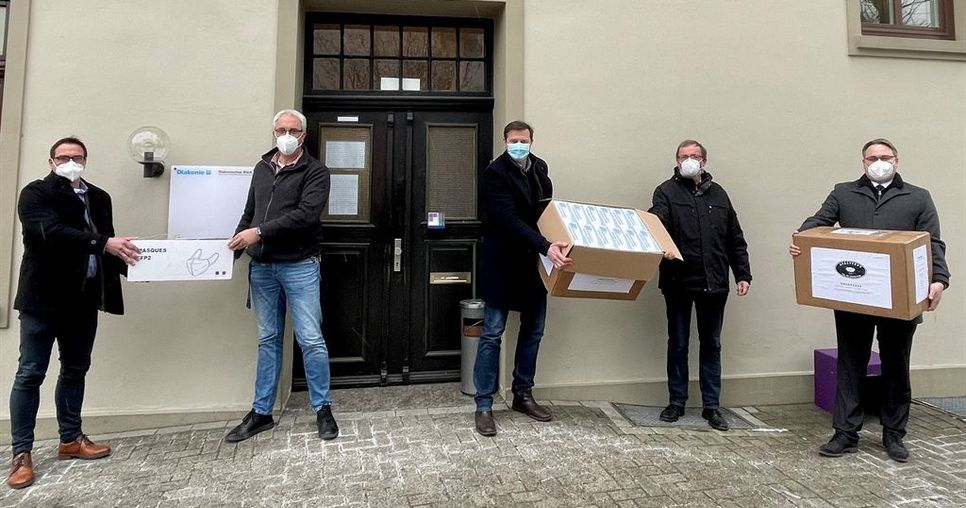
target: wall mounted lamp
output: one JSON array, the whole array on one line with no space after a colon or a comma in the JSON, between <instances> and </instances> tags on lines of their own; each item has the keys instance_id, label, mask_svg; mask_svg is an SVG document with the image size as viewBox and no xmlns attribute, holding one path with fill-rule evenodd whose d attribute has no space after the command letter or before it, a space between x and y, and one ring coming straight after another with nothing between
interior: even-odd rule
<instances>
[{"instance_id":1,"label":"wall mounted lamp","mask_svg":"<svg viewBox=\"0 0 966 508\"><path fill-rule=\"evenodd\" d=\"M170 142L166 133L159 128L151 126L144 126L133 131L128 140L128 148L132 159L143 165L143 174L144 178L158 177L165 171L163 162L169 150Z\"/></svg>"}]
</instances>

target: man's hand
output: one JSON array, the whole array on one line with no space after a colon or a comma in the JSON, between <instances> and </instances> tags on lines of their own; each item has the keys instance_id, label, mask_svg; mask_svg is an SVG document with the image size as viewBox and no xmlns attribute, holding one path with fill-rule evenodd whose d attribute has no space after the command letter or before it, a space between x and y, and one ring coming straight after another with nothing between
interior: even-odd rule
<instances>
[{"instance_id":1,"label":"man's hand","mask_svg":"<svg viewBox=\"0 0 966 508\"><path fill-rule=\"evenodd\" d=\"M792 241L789 245L789 253L792 257L796 257L801 254L801 250L798 246L794 244L794 237ZM800 232L796 229L793 233L793 237L795 235L794 234Z\"/></svg>"},{"instance_id":2,"label":"man's hand","mask_svg":"<svg viewBox=\"0 0 966 508\"><path fill-rule=\"evenodd\" d=\"M747 295L750 288L750 283L746 281L739 281L737 284L736 292L738 296L743 296Z\"/></svg>"},{"instance_id":3,"label":"man's hand","mask_svg":"<svg viewBox=\"0 0 966 508\"><path fill-rule=\"evenodd\" d=\"M933 282L929 287L929 292L928 297L929 303L926 311L934 311L938 306L940 302L945 286L940 282Z\"/></svg>"},{"instance_id":4,"label":"man's hand","mask_svg":"<svg viewBox=\"0 0 966 508\"><path fill-rule=\"evenodd\" d=\"M139 248L130 241L138 237L110 237L105 246L105 252L112 255L116 256L129 266L135 265L141 252Z\"/></svg>"},{"instance_id":5,"label":"man's hand","mask_svg":"<svg viewBox=\"0 0 966 508\"><path fill-rule=\"evenodd\" d=\"M564 255L562 251L569 245L567 242L553 242L548 250L547 256L551 261L556 269L560 269L573 263L572 260Z\"/></svg>"},{"instance_id":6,"label":"man's hand","mask_svg":"<svg viewBox=\"0 0 966 508\"><path fill-rule=\"evenodd\" d=\"M663 252L663 255L664 259L668 260L672 260L677 259L674 255L674 253L670 251L667 250Z\"/></svg>"},{"instance_id":7,"label":"man's hand","mask_svg":"<svg viewBox=\"0 0 966 508\"><path fill-rule=\"evenodd\" d=\"M228 246L230 249L235 251L244 249L260 241L260 239L256 228L249 228L240 232L230 239Z\"/></svg>"}]
</instances>

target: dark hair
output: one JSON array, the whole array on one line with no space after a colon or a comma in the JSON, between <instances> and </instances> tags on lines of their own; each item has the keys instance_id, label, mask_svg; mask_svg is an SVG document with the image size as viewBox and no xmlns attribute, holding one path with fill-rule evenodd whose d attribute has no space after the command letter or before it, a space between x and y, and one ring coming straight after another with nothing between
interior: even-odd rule
<instances>
[{"instance_id":1,"label":"dark hair","mask_svg":"<svg viewBox=\"0 0 966 508\"><path fill-rule=\"evenodd\" d=\"M703 158L707 159L707 151L703 145L699 142L695 140L688 139L681 142L678 146L675 152L675 160L677 160L679 156L680 149L689 146L697 146L700 148L701 152Z\"/></svg>"},{"instance_id":2,"label":"dark hair","mask_svg":"<svg viewBox=\"0 0 966 508\"><path fill-rule=\"evenodd\" d=\"M889 147L893 153L894 157L898 157L898 152L894 145L888 140L884 138L878 138L869 141L865 143L862 149L862 155L864 158L866 150L873 145L880 144Z\"/></svg>"},{"instance_id":3,"label":"dark hair","mask_svg":"<svg viewBox=\"0 0 966 508\"><path fill-rule=\"evenodd\" d=\"M516 120L507 124L504 129L504 140L506 140L507 136L510 131L517 130L528 130L531 140L533 137L533 130L531 126L525 122Z\"/></svg>"},{"instance_id":4,"label":"dark hair","mask_svg":"<svg viewBox=\"0 0 966 508\"><path fill-rule=\"evenodd\" d=\"M69 137L62 138L56 141L51 147L49 153L50 158L53 159L54 158L56 149L60 146L66 144L71 144L80 146L83 150L85 159L87 156L87 149L84 143L79 139L75 136L67 136Z\"/></svg>"}]
</instances>

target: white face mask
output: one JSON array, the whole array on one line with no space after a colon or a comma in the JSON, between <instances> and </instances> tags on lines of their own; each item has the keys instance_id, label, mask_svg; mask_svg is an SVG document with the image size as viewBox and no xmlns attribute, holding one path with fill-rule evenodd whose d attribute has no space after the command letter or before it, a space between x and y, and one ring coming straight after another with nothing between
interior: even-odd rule
<instances>
[{"instance_id":1,"label":"white face mask","mask_svg":"<svg viewBox=\"0 0 966 508\"><path fill-rule=\"evenodd\" d=\"M55 170L55 174L67 178L72 182L76 182L80 177L84 170L84 166L72 160L56 166Z\"/></svg>"},{"instance_id":2,"label":"white face mask","mask_svg":"<svg viewBox=\"0 0 966 508\"><path fill-rule=\"evenodd\" d=\"M281 153L285 155L291 155L296 151L299 145L298 138L287 133L276 138L276 145Z\"/></svg>"},{"instance_id":3,"label":"white face mask","mask_svg":"<svg viewBox=\"0 0 966 508\"><path fill-rule=\"evenodd\" d=\"M878 160L868 166L867 172L870 179L876 182L883 182L888 181L893 178L895 170L894 163Z\"/></svg>"},{"instance_id":4,"label":"white face mask","mask_svg":"<svg viewBox=\"0 0 966 508\"><path fill-rule=\"evenodd\" d=\"M701 162L694 159L689 158L681 162L679 166L679 171L681 175L686 178L693 178L698 175L701 171Z\"/></svg>"}]
</instances>

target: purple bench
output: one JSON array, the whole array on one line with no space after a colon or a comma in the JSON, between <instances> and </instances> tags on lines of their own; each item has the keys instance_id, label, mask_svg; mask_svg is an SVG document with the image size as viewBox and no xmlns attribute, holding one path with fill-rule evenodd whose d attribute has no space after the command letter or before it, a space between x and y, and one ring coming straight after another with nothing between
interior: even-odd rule
<instances>
[{"instance_id":1,"label":"purple bench","mask_svg":"<svg viewBox=\"0 0 966 508\"><path fill-rule=\"evenodd\" d=\"M814 403L819 407L830 413L834 409L837 383L836 379L837 367L837 348L832 348L814 350ZM881 366L879 354L872 350L866 376L881 376Z\"/></svg>"}]
</instances>

